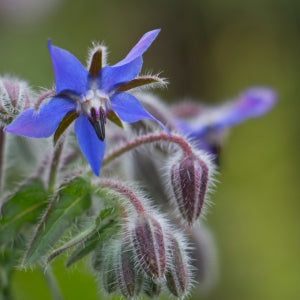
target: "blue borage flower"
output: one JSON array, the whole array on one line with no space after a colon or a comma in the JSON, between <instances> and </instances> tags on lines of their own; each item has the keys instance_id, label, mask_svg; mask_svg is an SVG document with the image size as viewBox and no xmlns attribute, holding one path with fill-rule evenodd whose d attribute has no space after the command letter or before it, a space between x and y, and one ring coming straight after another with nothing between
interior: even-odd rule
<instances>
[{"instance_id":1,"label":"blue borage flower","mask_svg":"<svg viewBox=\"0 0 300 300\"><path fill-rule=\"evenodd\" d=\"M265 114L274 107L277 100L277 93L272 89L267 87L257 86L246 90L236 99L216 107L192 107L187 111L191 111L193 115L191 118L185 118L182 116L184 108L180 107L176 110L181 117L176 118L176 126L178 130L193 139L199 148L207 151L213 154L218 155L220 139L221 139L228 128L239 124L251 118L259 117Z\"/></svg>"},{"instance_id":2,"label":"blue borage flower","mask_svg":"<svg viewBox=\"0 0 300 300\"><path fill-rule=\"evenodd\" d=\"M68 126L75 120L75 130L80 148L95 174L99 175L106 146L105 135L105 125L107 118L121 127L123 121L130 123L145 119L154 120L167 130L165 126L150 114L135 97L125 91L145 84L158 83L164 84L163 80L155 76L138 76L143 64L142 56L157 36L160 30L152 30L144 35L123 60L112 66L102 66L103 47L99 47L92 54L89 69L85 68L78 59L66 50L53 46L49 40L48 46L54 69L56 84L56 95L47 103L41 106L37 112L34 108L25 110L9 125L4 130L8 132L29 137L39 138L50 137L53 133L55 142Z\"/></svg>"}]
</instances>

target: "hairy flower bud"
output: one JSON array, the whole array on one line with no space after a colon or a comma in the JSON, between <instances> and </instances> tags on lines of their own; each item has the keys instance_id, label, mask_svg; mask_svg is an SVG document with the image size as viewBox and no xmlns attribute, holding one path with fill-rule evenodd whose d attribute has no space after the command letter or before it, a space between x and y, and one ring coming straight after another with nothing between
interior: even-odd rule
<instances>
[{"instance_id":1,"label":"hairy flower bud","mask_svg":"<svg viewBox=\"0 0 300 300\"><path fill-rule=\"evenodd\" d=\"M127 243L123 243L121 247L121 252L119 255L119 260L117 265L116 274L117 274L118 286L121 292L125 298L135 298L141 291L143 281L143 277L141 273L139 273L135 265L134 254Z\"/></svg>"},{"instance_id":2,"label":"hairy flower bud","mask_svg":"<svg viewBox=\"0 0 300 300\"><path fill-rule=\"evenodd\" d=\"M184 249L180 243L174 236L170 235L169 238L169 246L168 251L170 256L168 266L166 273L166 284L170 292L177 297L183 298L187 294L190 287L191 281L189 267Z\"/></svg>"},{"instance_id":3,"label":"hairy flower bud","mask_svg":"<svg viewBox=\"0 0 300 300\"><path fill-rule=\"evenodd\" d=\"M162 283L158 281L156 281L151 278L147 277L144 282L144 285L143 290L146 295L151 298L157 298L160 294L162 290Z\"/></svg>"},{"instance_id":4,"label":"hairy flower bud","mask_svg":"<svg viewBox=\"0 0 300 300\"><path fill-rule=\"evenodd\" d=\"M208 186L209 178L209 169L207 163L203 160L196 156L197 155L192 154L185 157L178 161L172 166L171 171L171 183L173 191L180 213L184 220L186 220L189 225L192 225L197 219L200 215L203 207Z\"/></svg>"},{"instance_id":5,"label":"hairy flower bud","mask_svg":"<svg viewBox=\"0 0 300 300\"><path fill-rule=\"evenodd\" d=\"M116 265L117 255L119 253L114 246L110 246L106 249L109 251L105 251L104 255L103 254L104 251L99 252L95 252L92 263L93 267L97 272L100 276L100 277L104 290L109 294L116 292L118 288L118 284L115 263Z\"/></svg>"},{"instance_id":6,"label":"hairy flower bud","mask_svg":"<svg viewBox=\"0 0 300 300\"><path fill-rule=\"evenodd\" d=\"M134 250L136 254L138 263L148 276L155 278L160 278L164 277L166 268L166 252L165 247L164 234L161 226L159 222L155 219L148 215L144 214L139 216L137 220L134 228L132 232L133 246Z\"/></svg>"},{"instance_id":7,"label":"hairy flower bud","mask_svg":"<svg viewBox=\"0 0 300 300\"><path fill-rule=\"evenodd\" d=\"M27 83L23 81L16 78L13 78L5 76L0 78L0 126L5 126L9 124L25 109L30 107L32 92Z\"/></svg>"}]
</instances>

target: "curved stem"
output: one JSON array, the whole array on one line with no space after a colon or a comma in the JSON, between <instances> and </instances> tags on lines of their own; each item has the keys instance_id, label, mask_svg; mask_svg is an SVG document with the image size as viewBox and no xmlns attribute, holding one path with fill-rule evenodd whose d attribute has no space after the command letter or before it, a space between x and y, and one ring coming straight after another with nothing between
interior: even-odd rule
<instances>
[{"instance_id":1,"label":"curved stem","mask_svg":"<svg viewBox=\"0 0 300 300\"><path fill-rule=\"evenodd\" d=\"M117 181L109 179L100 179L99 182L99 184L113 189L123 195L127 196L127 197L137 212L138 213L145 213L145 208L142 203L137 197L132 190Z\"/></svg>"},{"instance_id":2,"label":"curved stem","mask_svg":"<svg viewBox=\"0 0 300 300\"><path fill-rule=\"evenodd\" d=\"M55 89L50 89L52 90L48 90L42 94L38 97L36 102L35 105L35 109L38 110L43 101L50 97L56 96L55 95Z\"/></svg>"},{"instance_id":3,"label":"curved stem","mask_svg":"<svg viewBox=\"0 0 300 300\"><path fill-rule=\"evenodd\" d=\"M183 151L185 155L190 155L193 151L191 145L182 137L178 135L169 135L165 133L160 133L156 134L150 134L139 137L127 143L106 156L103 161L103 166L107 164L118 157L131 150L138 147L139 146L149 143L160 142L169 142L177 144L182 150Z\"/></svg>"}]
</instances>

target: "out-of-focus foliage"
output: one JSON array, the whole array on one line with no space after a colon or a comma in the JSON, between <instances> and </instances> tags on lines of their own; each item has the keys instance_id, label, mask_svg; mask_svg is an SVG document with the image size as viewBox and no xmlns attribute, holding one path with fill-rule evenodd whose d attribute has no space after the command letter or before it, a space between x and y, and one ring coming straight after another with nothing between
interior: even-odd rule
<instances>
[{"instance_id":1,"label":"out-of-focus foliage","mask_svg":"<svg viewBox=\"0 0 300 300\"><path fill-rule=\"evenodd\" d=\"M57 1L45 11L37 8L38 2L26 0L33 5L40 16L19 19L18 14L11 13L8 17L1 17L10 13L1 5L15 5L10 11L17 10L18 1L0 1L0 73L10 73L26 79L35 87L44 86L51 88L53 81L53 73L46 45L48 37L63 48L71 49L75 55L84 60L87 46L93 41L105 41L112 51L111 63L116 62L125 55L135 39L148 30L156 28L163 28L159 40L146 56L144 71L151 65L154 72L163 71L163 76L169 79L171 85L160 94L170 101L179 101L183 96L215 103L249 86L258 85L268 85L277 89L280 99L276 108L264 118L251 121L233 130L221 158L220 183L213 197L214 203L208 221L217 241L220 266L219 283L203 299L259 300L272 299L298 299L300 292L299 282L300 272L300 217L300 193L298 172L299 158L299 112L300 44L300 2L295 0L216 1L180 0L127 1L69 0ZM66 299L98 299L96 283L85 265L80 263L70 271L66 271L61 260L57 260L53 267ZM15 297L19 300L50 299L49 293L39 271L16 272L13 279ZM194 299L200 298L194 293Z\"/></svg>"}]
</instances>

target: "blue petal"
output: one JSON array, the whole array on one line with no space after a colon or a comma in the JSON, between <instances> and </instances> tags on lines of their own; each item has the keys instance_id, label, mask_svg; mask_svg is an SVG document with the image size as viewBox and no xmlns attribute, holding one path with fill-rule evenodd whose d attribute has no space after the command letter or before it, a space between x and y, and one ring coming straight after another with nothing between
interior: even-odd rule
<instances>
[{"instance_id":1,"label":"blue petal","mask_svg":"<svg viewBox=\"0 0 300 300\"><path fill-rule=\"evenodd\" d=\"M224 106L224 112L220 115L220 119L216 123L216 127L221 128L236 125L246 120L251 118L255 118L263 115L273 108L277 100L277 96L276 92L272 89L264 87L254 87L245 91L237 101L233 102L227 106Z\"/></svg>"},{"instance_id":2,"label":"blue petal","mask_svg":"<svg viewBox=\"0 0 300 300\"><path fill-rule=\"evenodd\" d=\"M141 55L134 60L124 65L118 66L119 67L113 66L107 66L102 69L97 77L98 77L100 82L99 87L103 92L109 93L114 90L121 85L134 79L139 73L142 67L143 61Z\"/></svg>"},{"instance_id":3,"label":"blue petal","mask_svg":"<svg viewBox=\"0 0 300 300\"><path fill-rule=\"evenodd\" d=\"M137 57L142 56L144 52L148 49L159 33L160 31L160 29L156 29L148 32L144 34L137 44L135 45L125 58L113 66L120 66L128 63L136 59Z\"/></svg>"},{"instance_id":4,"label":"blue petal","mask_svg":"<svg viewBox=\"0 0 300 300\"><path fill-rule=\"evenodd\" d=\"M87 117L81 114L75 123L75 131L77 135L78 143L82 152L89 163L94 173L99 176L102 163L105 151L106 145L106 141L100 141L96 134L94 129Z\"/></svg>"},{"instance_id":5,"label":"blue petal","mask_svg":"<svg viewBox=\"0 0 300 300\"><path fill-rule=\"evenodd\" d=\"M136 122L143 119L149 119L154 121L161 125L169 134L169 131L163 123L158 120L147 111L142 105L139 100L134 97L133 95L127 93L122 92L122 93L115 93L111 100L112 108L119 116L123 121L130 123Z\"/></svg>"},{"instance_id":6,"label":"blue petal","mask_svg":"<svg viewBox=\"0 0 300 300\"><path fill-rule=\"evenodd\" d=\"M277 99L277 95L274 90L264 87L254 87L245 91L238 100L212 108L208 108L202 112L198 118L189 122L182 120L177 120L178 129L185 134L199 138L212 131L217 131L225 129L229 127L237 125L249 119L261 116L269 111L275 104Z\"/></svg>"},{"instance_id":7,"label":"blue petal","mask_svg":"<svg viewBox=\"0 0 300 300\"><path fill-rule=\"evenodd\" d=\"M66 90L71 91L79 95L85 92L87 87L89 73L77 58L67 51L65 50L51 45L51 41L49 41L48 44L49 51L51 56L55 75L56 81L56 93L58 94Z\"/></svg>"},{"instance_id":8,"label":"blue petal","mask_svg":"<svg viewBox=\"0 0 300 300\"><path fill-rule=\"evenodd\" d=\"M23 112L9 125L5 127L5 131L15 134L24 136L31 137L39 138L48 137L54 133L58 126L61 121L67 113L71 111L76 109L76 104L72 101L61 98L55 97L50 100L47 104L41 106L38 112L34 108L28 109Z\"/></svg>"}]
</instances>

